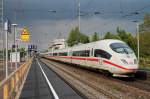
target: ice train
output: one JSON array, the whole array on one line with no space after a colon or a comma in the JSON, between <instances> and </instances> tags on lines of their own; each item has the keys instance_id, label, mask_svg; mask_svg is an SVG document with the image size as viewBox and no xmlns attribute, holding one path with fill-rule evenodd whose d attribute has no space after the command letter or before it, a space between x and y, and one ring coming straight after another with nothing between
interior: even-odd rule
<instances>
[{"instance_id":1,"label":"ice train","mask_svg":"<svg viewBox=\"0 0 150 99\"><path fill-rule=\"evenodd\" d=\"M134 75L138 69L138 62L136 57L133 51L125 42L119 40L109 39L105 39L107 40L102 40L90 43L78 45L71 47L63 49L56 50L48 52L48 58L68 63L75 64L79 65L83 67L95 69L104 71L118 77L129 77Z\"/></svg>"}]
</instances>

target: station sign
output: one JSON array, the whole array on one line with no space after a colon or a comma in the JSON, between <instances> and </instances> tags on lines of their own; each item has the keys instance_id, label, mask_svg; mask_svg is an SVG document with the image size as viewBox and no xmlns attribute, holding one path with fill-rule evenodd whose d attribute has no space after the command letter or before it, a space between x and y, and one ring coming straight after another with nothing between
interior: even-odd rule
<instances>
[{"instance_id":1,"label":"station sign","mask_svg":"<svg viewBox=\"0 0 150 99\"><path fill-rule=\"evenodd\" d=\"M29 41L30 40L30 36L29 32L27 28L24 28L21 32L21 36L20 37L22 41Z\"/></svg>"}]
</instances>

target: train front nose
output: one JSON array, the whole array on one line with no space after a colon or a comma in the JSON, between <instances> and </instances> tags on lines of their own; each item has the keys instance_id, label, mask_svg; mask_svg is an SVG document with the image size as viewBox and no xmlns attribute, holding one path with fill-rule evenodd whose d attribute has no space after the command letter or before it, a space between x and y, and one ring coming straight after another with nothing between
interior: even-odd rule
<instances>
[{"instance_id":1,"label":"train front nose","mask_svg":"<svg viewBox=\"0 0 150 99\"><path fill-rule=\"evenodd\" d=\"M138 68L138 63L137 59L131 59L133 58L127 59L128 58L124 59L121 59L121 64L125 66L127 68Z\"/></svg>"},{"instance_id":2,"label":"train front nose","mask_svg":"<svg viewBox=\"0 0 150 99\"><path fill-rule=\"evenodd\" d=\"M134 73L133 72L135 73L137 71L138 67L138 62L136 58L124 58L120 59L121 61L120 62L121 64L124 68L125 73L132 73L130 72Z\"/></svg>"}]
</instances>

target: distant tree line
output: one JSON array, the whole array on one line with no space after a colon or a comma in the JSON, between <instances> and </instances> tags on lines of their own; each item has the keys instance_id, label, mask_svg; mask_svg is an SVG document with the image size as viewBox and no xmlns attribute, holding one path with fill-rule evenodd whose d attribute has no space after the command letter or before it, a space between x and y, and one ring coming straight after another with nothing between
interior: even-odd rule
<instances>
[{"instance_id":1,"label":"distant tree line","mask_svg":"<svg viewBox=\"0 0 150 99\"><path fill-rule=\"evenodd\" d=\"M27 53L25 50L25 48L21 48L17 49L17 52L20 52L20 56L21 58L25 56ZM5 51L7 50L4 49L4 54L3 56L3 51L1 49L0 52L0 59L1 59L6 56L6 52ZM10 50L12 49L8 49L8 56L10 56L10 55L11 52L15 52L15 49ZM9 58L11 57L7 57Z\"/></svg>"},{"instance_id":2,"label":"distant tree line","mask_svg":"<svg viewBox=\"0 0 150 99\"><path fill-rule=\"evenodd\" d=\"M150 58L150 13L148 14L149 13L145 14L144 19L143 25L142 23L140 26L140 56L146 58Z\"/></svg>"},{"instance_id":3,"label":"distant tree line","mask_svg":"<svg viewBox=\"0 0 150 99\"><path fill-rule=\"evenodd\" d=\"M126 32L125 30L120 28L121 27L117 27L116 32L117 33L113 33L109 32L105 33L103 37L100 37L97 32L94 32L92 36L90 36L90 37L80 32L78 27L75 28L70 31L67 41L68 45L69 46L73 46L78 44L81 43L86 44L84 43L94 42L99 40L108 39L117 39L121 40L125 42L133 49L137 56L137 35L134 35L131 33ZM140 57L147 57L145 58L149 57L150 59L150 14L145 14L144 21L144 23L140 25L140 34L139 32L140 38Z\"/></svg>"}]
</instances>

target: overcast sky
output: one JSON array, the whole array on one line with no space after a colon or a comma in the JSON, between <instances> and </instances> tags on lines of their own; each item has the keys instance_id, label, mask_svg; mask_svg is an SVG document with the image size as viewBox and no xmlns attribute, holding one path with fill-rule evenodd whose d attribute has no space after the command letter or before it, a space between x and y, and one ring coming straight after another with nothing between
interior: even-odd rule
<instances>
[{"instance_id":1,"label":"overcast sky","mask_svg":"<svg viewBox=\"0 0 150 99\"><path fill-rule=\"evenodd\" d=\"M16 22L15 23L19 24L19 27L28 27L31 35L31 39L33 43L38 44L39 49L45 49L50 45L51 41L58 37L59 33L62 33L62 37L67 37L67 36L69 32L73 27L77 26L77 0L5 0L5 17L9 18L12 22L12 23ZM85 14L86 15L81 17L81 32L86 33L84 34L90 35L94 32L98 32L101 37L105 32L109 31L115 33L117 25L129 32L135 33L136 26L134 22L131 21L137 20L142 21L142 19L144 15L144 13L150 13L150 0L80 0L81 4L81 11L85 13ZM131 15L129 14L138 10L140 13L139 15L127 16L125 15ZM101 13L102 14L96 15L92 14L96 11L97 11ZM56 10L56 13L48 12L48 10ZM14 12L14 11L16 10L16 16Z\"/></svg>"}]
</instances>

